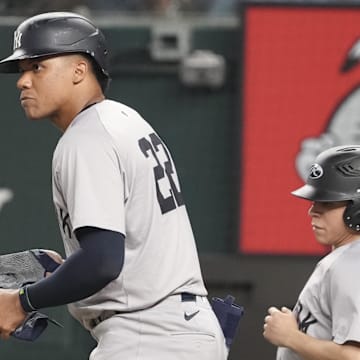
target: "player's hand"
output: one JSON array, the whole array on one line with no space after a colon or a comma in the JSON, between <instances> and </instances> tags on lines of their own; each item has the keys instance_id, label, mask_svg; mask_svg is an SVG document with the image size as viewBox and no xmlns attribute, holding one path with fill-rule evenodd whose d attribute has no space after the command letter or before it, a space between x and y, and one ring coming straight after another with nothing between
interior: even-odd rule
<instances>
[{"instance_id":1,"label":"player's hand","mask_svg":"<svg viewBox=\"0 0 360 360\"><path fill-rule=\"evenodd\" d=\"M19 289L9 289L11 290L0 289L0 335L1 339L5 340L9 338L11 334L18 326L22 324L25 319L27 315L22 308L19 297Z\"/></svg>"},{"instance_id":2,"label":"player's hand","mask_svg":"<svg viewBox=\"0 0 360 360\"><path fill-rule=\"evenodd\" d=\"M297 323L295 317L290 309L282 307L280 311L277 307L270 307L268 310L268 314L264 320L264 329L263 336L270 342L276 346L280 346L287 347L290 341L292 336L295 336L299 332Z\"/></svg>"},{"instance_id":3,"label":"player's hand","mask_svg":"<svg viewBox=\"0 0 360 360\"><path fill-rule=\"evenodd\" d=\"M64 261L60 254L55 251L46 249L47 250L44 250L46 253L48 255L56 262L60 264L62 264ZM49 272L46 272L45 275L45 277L47 277L53 273Z\"/></svg>"}]
</instances>

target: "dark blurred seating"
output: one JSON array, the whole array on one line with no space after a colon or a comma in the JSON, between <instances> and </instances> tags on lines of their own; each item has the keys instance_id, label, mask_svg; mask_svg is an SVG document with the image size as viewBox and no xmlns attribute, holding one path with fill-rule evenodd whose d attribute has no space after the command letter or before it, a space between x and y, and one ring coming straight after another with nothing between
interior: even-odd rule
<instances>
[{"instance_id":1,"label":"dark blurred seating","mask_svg":"<svg viewBox=\"0 0 360 360\"><path fill-rule=\"evenodd\" d=\"M240 0L120 0L54 0L50 1L46 0L0 0L0 13L4 15L23 15L25 16L48 11L72 11L78 9L83 9L90 12L111 12L116 11L134 14L142 14L146 13L155 14L180 13L184 14L191 13L197 13L218 14L233 12L234 6Z\"/></svg>"}]
</instances>

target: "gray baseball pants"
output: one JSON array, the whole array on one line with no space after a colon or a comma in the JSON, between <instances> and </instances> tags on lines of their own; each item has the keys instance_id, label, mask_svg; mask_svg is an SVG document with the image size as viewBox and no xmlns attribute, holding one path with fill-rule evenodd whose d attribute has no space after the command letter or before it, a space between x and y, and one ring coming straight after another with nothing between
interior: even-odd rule
<instances>
[{"instance_id":1,"label":"gray baseball pants","mask_svg":"<svg viewBox=\"0 0 360 360\"><path fill-rule=\"evenodd\" d=\"M95 326L90 332L97 342L97 346L90 354L90 360L117 360L121 359L132 360L227 360L228 353L223 334L218 321L206 297L196 296L196 301L182 301L181 295L171 295L160 303L148 309L127 313L117 314Z\"/></svg>"}]
</instances>

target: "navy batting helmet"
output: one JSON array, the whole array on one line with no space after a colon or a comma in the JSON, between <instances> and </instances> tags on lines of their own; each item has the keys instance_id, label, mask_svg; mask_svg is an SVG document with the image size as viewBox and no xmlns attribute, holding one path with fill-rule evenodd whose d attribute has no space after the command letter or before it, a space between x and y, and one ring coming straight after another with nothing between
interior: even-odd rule
<instances>
[{"instance_id":1,"label":"navy batting helmet","mask_svg":"<svg viewBox=\"0 0 360 360\"><path fill-rule=\"evenodd\" d=\"M12 73L19 72L18 61L25 59L32 59L44 56L71 53L82 53L91 57L101 72L105 77L109 77L108 66L108 52L106 42L104 37L100 30L96 27L86 18L80 15L69 12L50 12L34 16L22 22L17 28L14 33L13 54L6 58L0 61L0 72L7 73Z\"/></svg>"},{"instance_id":2,"label":"navy batting helmet","mask_svg":"<svg viewBox=\"0 0 360 360\"><path fill-rule=\"evenodd\" d=\"M353 230L360 231L360 145L350 145L346 146L337 146L324 151L317 156L314 163L311 167L305 185L291 193L295 196L309 200L321 202L349 201L344 214L344 221L346 225Z\"/></svg>"},{"instance_id":3,"label":"navy batting helmet","mask_svg":"<svg viewBox=\"0 0 360 360\"><path fill-rule=\"evenodd\" d=\"M356 198L360 198L360 145L349 146L337 146L324 151L318 155L309 172L305 185L298 189L292 192L293 195L310 200L317 201L335 201L352 200Z\"/></svg>"}]
</instances>

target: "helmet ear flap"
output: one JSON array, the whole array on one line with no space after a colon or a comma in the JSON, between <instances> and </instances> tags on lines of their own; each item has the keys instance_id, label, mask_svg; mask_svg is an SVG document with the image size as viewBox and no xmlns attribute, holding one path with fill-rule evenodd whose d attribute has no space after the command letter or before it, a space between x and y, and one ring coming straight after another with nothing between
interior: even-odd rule
<instances>
[{"instance_id":1,"label":"helmet ear flap","mask_svg":"<svg viewBox=\"0 0 360 360\"><path fill-rule=\"evenodd\" d=\"M357 231L355 232L360 232L360 199L356 199L350 201L345 210L343 216L344 223L352 230Z\"/></svg>"}]
</instances>

